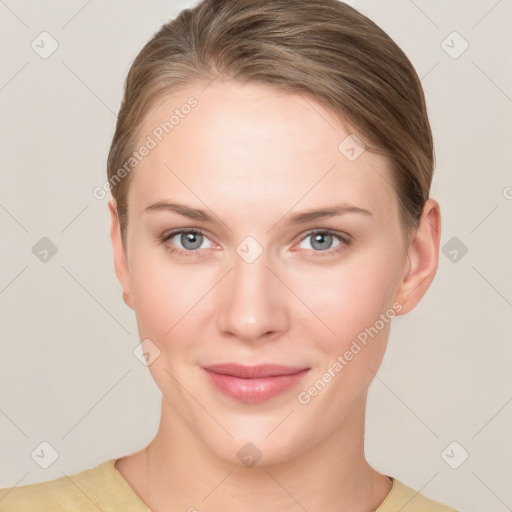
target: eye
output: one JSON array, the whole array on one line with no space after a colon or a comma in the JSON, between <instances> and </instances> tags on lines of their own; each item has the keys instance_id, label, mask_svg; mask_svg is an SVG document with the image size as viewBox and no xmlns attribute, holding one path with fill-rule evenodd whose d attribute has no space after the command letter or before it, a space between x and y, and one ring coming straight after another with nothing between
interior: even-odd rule
<instances>
[{"instance_id":1,"label":"eye","mask_svg":"<svg viewBox=\"0 0 512 512\"><path fill-rule=\"evenodd\" d=\"M182 229L165 234L160 238L161 242L167 245L170 252L179 254L185 256L196 256L200 254L200 249L204 249L215 248L215 245L202 231L189 229L187 230ZM299 244L299 248L310 250L316 256L329 256L342 250L351 243L351 239L349 235L343 234L328 230L316 230L309 233L303 238Z\"/></svg>"},{"instance_id":2,"label":"eye","mask_svg":"<svg viewBox=\"0 0 512 512\"><path fill-rule=\"evenodd\" d=\"M348 235L341 236L343 235L327 230L316 230L306 235L298 246L303 249L313 250L315 252L325 252L329 254L342 250L345 246L349 245L350 241Z\"/></svg>"},{"instance_id":3,"label":"eye","mask_svg":"<svg viewBox=\"0 0 512 512\"><path fill-rule=\"evenodd\" d=\"M182 230L178 231L174 231L163 236L162 235L161 241L168 244L171 252L181 253L188 256L198 252L199 249L205 249L212 248L213 244L202 232L195 230Z\"/></svg>"}]
</instances>

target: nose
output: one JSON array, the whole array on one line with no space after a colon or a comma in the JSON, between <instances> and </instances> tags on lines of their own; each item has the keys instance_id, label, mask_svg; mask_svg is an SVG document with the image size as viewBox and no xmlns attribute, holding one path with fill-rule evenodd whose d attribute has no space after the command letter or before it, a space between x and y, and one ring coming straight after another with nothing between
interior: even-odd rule
<instances>
[{"instance_id":1,"label":"nose","mask_svg":"<svg viewBox=\"0 0 512 512\"><path fill-rule=\"evenodd\" d=\"M237 254L234 255L233 269L223 281L222 296L217 315L218 327L223 336L235 337L242 341L251 343L276 339L289 329L290 319L288 305L289 297L281 281L277 278L275 268L269 269L270 263L264 250L257 260L249 263Z\"/></svg>"}]
</instances>

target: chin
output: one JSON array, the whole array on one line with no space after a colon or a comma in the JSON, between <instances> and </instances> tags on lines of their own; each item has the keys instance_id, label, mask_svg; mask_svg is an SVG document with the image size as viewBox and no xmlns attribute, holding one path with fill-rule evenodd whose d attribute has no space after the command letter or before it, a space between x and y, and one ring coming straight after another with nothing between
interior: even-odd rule
<instances>
[{"instance_id":1,"label":"chin","mask_svg":"<svg viewBox=\"0 0 512 512\"><path fill-rule=\"evenodd\" d=\"M206 441L210 448L217 458L226 462L227 464L240 466L240 468L262 468L286 463L298 454L301 443L289 438L284 442L278 435L274 440L267 439L263 434L259 437L250 437L246 435L242 438L236 438L220 443Z\"/></svg>"},{"instance_id":2,"label":"chin","mask_svg":"<svg viewBox=\"0 0 512 512\"><path fill-rule=\"evenodd\" d=\"M310 431L303 420L293 419L294 414L289 414L292 409L287 407L286 411L264 417L260 415L248 415L232 418L223 422L228 434L221 428L214 428L209 425L205 425L206 429L196 433L199 437L201 443L219 459L229 464L250 468L259 468L286 463L321 440L313 437L316 430Z\"/></svg>"}]
</instances>

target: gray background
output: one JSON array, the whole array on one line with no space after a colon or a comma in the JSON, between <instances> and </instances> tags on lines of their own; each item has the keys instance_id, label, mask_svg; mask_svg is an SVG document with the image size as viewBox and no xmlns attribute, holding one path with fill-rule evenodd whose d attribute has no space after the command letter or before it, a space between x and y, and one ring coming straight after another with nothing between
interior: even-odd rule
<instances>
[{"instance_id":1,"label":"gray background","mask_svg":"<svg viewBox=\"0 0 512 512\"><path fill-rule=\"evenodd\" d=\"M187 3L176 0L36 1L0 0L1 67L0 72L0 119L1 163L0 214L1 257L0 284L1 343L0 374L0 487L28 484L71 474L142 448L157 432L161 396L146 367L132 353L138 342L135 315L124 303L112 264L107 201L94 199L91 191L106 180L106 159L121 98L123 82L132 61L148 38ZM512 178L511 167L512 81L510 61L512 5L510 0L447 1L441 0L360 0L351 3L385 29L408 55L422 78L435 139L437 162L431 196L440 202L443 219L442 249L437 277L421 304L408 315L394 319L389 347L380 371L370 387L366 450L369 461L380 471L396 477L425 494L466 512L511 510L512 400L511 366L512 296ZM35 453L51 453L44 440L55 449L59 457L45 470ZM46 30L59 45L53 54L44 59L31 46L47 51L52 43L42 32ZM40 253L47 237L57 247L56 255ZM470 47L459 56L466 40ZM470 455L462 464L465 449Z\"/></svg>"}]
</instances>

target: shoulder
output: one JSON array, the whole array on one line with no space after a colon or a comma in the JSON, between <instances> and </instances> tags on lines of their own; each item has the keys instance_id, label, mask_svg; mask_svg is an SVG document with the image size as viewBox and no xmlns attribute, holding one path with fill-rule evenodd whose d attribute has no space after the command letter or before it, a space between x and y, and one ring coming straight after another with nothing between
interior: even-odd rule
<instances>
[{"instance_id":1,"label":"shoulder","mask_svg":"<svg viewBox=\"0 0 512 512\"><path fill-rule=\"evenodd\" d=\"M419 492L407 486L396 478L392 478L393 482L393 487L388 495L375 512L458 512L457 510L441 503L433 500L425 496Z\"/></svg>"},{"instance_id":2,"label":"shoulder","mask_svg":"<svg viewBox=\"0 0 512 512\"><path fill-rule=\"evenodd\" d=\"M74 512L80 512L118 510L118 506L124 507L124 511L139 510L146 510L126 482L120 477L114 465L117 459L110 459L100 464L72 475L68 475L49 481L0 489L0 512Z\"/></svg>"}]
</instances>

